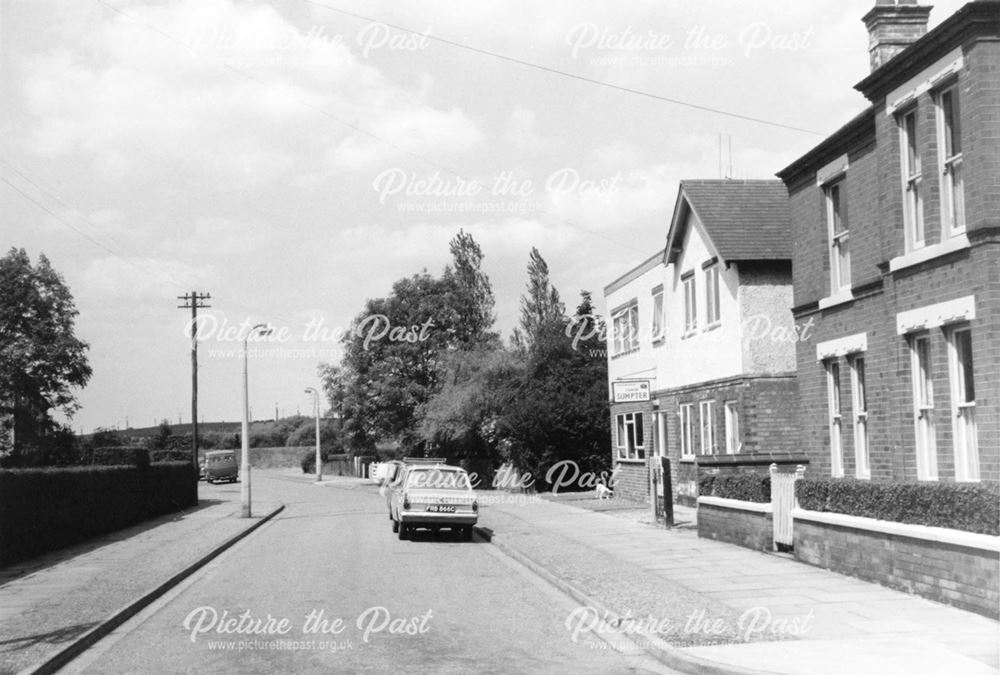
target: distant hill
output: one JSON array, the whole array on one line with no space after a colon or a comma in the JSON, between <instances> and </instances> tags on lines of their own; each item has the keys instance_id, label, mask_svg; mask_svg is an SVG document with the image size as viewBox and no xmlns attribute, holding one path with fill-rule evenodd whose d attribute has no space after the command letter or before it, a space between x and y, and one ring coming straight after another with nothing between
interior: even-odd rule
<instances>
[{"instance_id":1,"label":"distant hill","mask_svg":"<svg viewBox=\"0 0 1000 675\"><path fill-rule=\"evenodd\" d=\"M198 422L199 435L208 432L240 433L241 427L241 422ZM137 428L117 429L118 434L136 438L143 438L156 435L159 430L159 425L147 427ZM192 433L192 426L189 422L184 424L170 424L172 435L184 435ZM274 420L258 420L250 424L257 424L271 422ZM82 438L89 438L92 434L85 434Z\"/></svg>"}]
</instances>

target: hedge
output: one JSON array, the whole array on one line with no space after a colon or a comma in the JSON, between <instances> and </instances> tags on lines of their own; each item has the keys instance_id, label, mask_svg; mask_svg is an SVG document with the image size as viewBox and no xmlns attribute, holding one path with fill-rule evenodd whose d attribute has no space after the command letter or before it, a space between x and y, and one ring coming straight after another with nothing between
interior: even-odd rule
<instances>
[{"instance_id":1,"label":"hedge","mask_svg":"<svg viewBox=\"0 0 1000 675\"><path fill-rule=\"evenodd\" d=\"M796 497L801 508L814 511L823 511L904 523L947 528L1000 536L1000 483L989 481L974 483L945 483L941 482L911 483L882 483L850 479L804 479L796 481Z\"/></svg>"},{"instance_id":2,"label":"hedge","mask_svg":"<svg viewBox=\"0 0 1000 675\"><path fill-rule=\"evenodd\" d=\"M94 448L84 459L85 464L105 466L147 466L150 461L149 451L145 447L139 446L115 446L109 447Z\"/></svg>"},{"instance_id":3,"label":"hedge","mask_svg":"<svg viewBox=\"0 0 1000 675\"><path fill-rule=\"evenodd\" d=\"M5 564L84 541L138 523L145 519L197 504L197 487L191 465L187 463L164 463L145 466L94 466L0 470L0 564Z\"/></svg>"},{"instance_id":4,"label":"hedge","mask_svg":"<svg viewBox=\"0 0 1000 675\"><path fill-rule=\"evenodd\" d=\"M699 478L699 496L709 496L760 503L766 503L771 501L769 474L741 473L737 474L708 474Z\"/></svg>"}]
</instances>

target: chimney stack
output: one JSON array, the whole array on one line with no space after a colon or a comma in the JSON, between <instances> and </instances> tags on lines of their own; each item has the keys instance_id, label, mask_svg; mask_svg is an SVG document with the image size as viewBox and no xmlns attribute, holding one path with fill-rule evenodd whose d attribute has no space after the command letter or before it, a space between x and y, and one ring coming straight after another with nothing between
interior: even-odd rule
<instances>
[{"instance_id":1,"label":"chimney stack","mask_svg":"<svg viewBox=\"0 0 1000 675\"><path fill-rule=\"evenodd\" d=\"M862 19L869 32L869 47L871 70L876 70L926 33L929 16L932 7L928 5L918 5L916 0L876 0L876 4Z\"/></svg>"}]
</instances>

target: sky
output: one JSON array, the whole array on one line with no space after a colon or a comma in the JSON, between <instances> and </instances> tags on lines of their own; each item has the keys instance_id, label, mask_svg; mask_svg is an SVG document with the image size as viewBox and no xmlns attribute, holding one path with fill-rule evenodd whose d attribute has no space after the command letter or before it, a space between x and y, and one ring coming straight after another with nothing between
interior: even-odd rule
<instances>
[{"instance_id":1,"label":"sky","mask_svg":"<svg viewBox=\"0 0 1000 675\"><path fill-rule=\"evenodd\" d=\"M507 337L516 323L530 249L537 246L570 310L587 289L603 311L603 287L662 248L680 179L769 178L868 105L852 86L868 74L867 33L861 19L874 0L707 0L700 1L436 0L413 2L330 0L0 0L0 246L24 248L34 261L44 253L64 278L77 303L76 334L90 345L91 381L78 394L77 431L191 420L190 312L177 297L193 291L212 294L201 314L199 349L199 420L240 420L243 339L249 326L264 322L276 328L270 337L249 343L250 406L255 420L313 410L304 389L319 386L318 364L340 359L339 339L370 298L387 296L393 281L422 271L438 275L450 259L448 242L463 228L479 242L496 297L497 328ZM965 3L937 2L929 20L932 28ZM365 336L387 340L390 330L375 316L365 324Z\"/></svg>"}]
</instances>

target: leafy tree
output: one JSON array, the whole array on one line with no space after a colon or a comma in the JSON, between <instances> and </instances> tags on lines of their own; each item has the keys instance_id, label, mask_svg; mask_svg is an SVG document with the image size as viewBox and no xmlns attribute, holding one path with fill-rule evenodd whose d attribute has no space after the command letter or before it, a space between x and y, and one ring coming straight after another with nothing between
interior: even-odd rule
<instances>
[{"instance_id":1,"label":"leafy tree","mask_svg":"<svg viewBox=\"0 0 1000 675\"><path fill-rule=\"evenodd\" d=\"M453 260L440 277L433 277L425 271L396 281L388 297L367 300L363 312L356 316L344 340L345 353L340 366L321 366L321 376L330 405L342 415L348 444L355 452L372 452L378 442L400 442L406 452L421 453L426 440L418 431L419 411L441 387L447 356L453 352L498 344L498 336L492 332L494 298L488 277L481 270L483 255L477 243L466 232L459 232L450 245Z\"/></svg>"},{"instance_id":2,"label":"leafy tree","mask_svg":"<svg viewBox=\"0 0 1000 675\"><path fill-rule=\"evenodd\" d=\"M43 448L47 435L59 427L50 414L59 409L69 418L78 408L72 388L85 386L92 373L86 357L88 345L74 336L74 320L78 314L70 291L44 255L40 255L34 266L24 249L12 248L0 262L0 356L0 418L5 418L13 437L6 451L15 461L23 454Z\"/></svg>"},{"instance_id":3,"label":"leafy tree","mask_svg":"<svg viewBox=\"0 0 1000 675\"><path fill-rule=\"evenodd\" d=\"M538 489L550 488L545 476L552 464L564 460L574 460L581 472L589 472L596 476L610 470L610 415L607 400L607 373L606 360L591 350L575 348L565 329L566 319L555 320L552 316L539 323L523 370L517 380L511 384L512 391L498 420L498 435L505 439L505 457L521 472L531 473ZM583 320L593 311L589 293L584 292L574 319Z\"/></svg>"},{"instance_id":4,"label":"leafy tree","mask_svg":"<svg viewBox=\"0 0 1000 675\"><path fill-rule=\"evenodd\" d=\"M337 421L329 418L320 418L320 442L321 452L324 457L333 454L340 454L344 452L342 434ZM286 446L291 447L302 446L315 447L315 418L300 424L287 438Z\"/></svg>"},{"instance_id":5,"label":"leafy tree","mask_svg":"<svg viewBox=\"0 0 1000 675\"><path fill-rule=\"evenodd\" d=\"M118 431L110 428L98 427L93 433L89 441L89 445L94 448L119 447L126 445Z\"/></svg>"},{"instance_id":6,"label":"leafy tree","mask_svg":"<svg viewBox=\"0 0 1000 675\"><path fill-rule=\"evenodd\" d=\"M484 485L489 485L493 474L500 462L500 438L494 433L496 421L506 406L510 390L509 383L515 381L521 365L515 354L497 347L487 349L455 352L448 356L443 386L420 410L419 434L429 445L431 454L445 456L449 462L460 462L468 469L475 472Z\"/></svg>"},{"instance_id":7,"label":"leafy tree","mask_svg":"<svg viewBox=\"0 0 1000 675\"><path fill-rule=\"evenodd\" d=\"M154 449L164 449L168 447L168 444L172 435L172 429L167 419L163 419L158 426L156 434L152 437L151 446Z\"/></svg>"},{"instance_id":8,"label":"leafy tree","mask_svg":"<svg viewBox=\"0 0 1000 675\"><path fill-rule=\"evenodd\" d=\"M563 322L565 309L558 292L550 283L548 265L537 249L533 247L529 256L527 292L521 298L521 315L519 327L515 329L513 336L513 345L523 353L530 352L543 333L551 330Z\"/></svg>"},{"instance_id":9,"label":"leafy tree","mask_svg":"<svg viewBox=\"0 0 1000 675\"><path fill-rule=\"evenodd\" d=\"M480 247L470 234L461 230L449 243L453 262L446 268L442 279L447 293L451 294L448 305L457 320L453 322L456 328L455 341L460 348L468 349L496 343L500 336L491 330L496 318L493 313L495 301L490 280L481 268L483 254Z\"/></svg>"}]
</instances>

